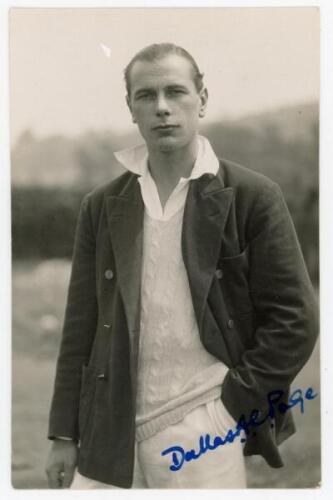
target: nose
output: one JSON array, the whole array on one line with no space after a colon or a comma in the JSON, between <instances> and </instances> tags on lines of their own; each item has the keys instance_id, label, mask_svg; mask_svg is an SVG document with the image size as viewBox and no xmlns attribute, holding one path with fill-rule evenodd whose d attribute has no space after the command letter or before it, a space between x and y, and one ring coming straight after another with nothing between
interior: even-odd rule
<instances>
[{"instance_id":1,"label":"nose","mask_svg":"<svg viewBox=\"0 0 333 500\"><path fill-rule=\"evenodd\" d=\"M170 110L169 105L165 96L163 93L161 93L157 95L156 102L156 112L157 116L161 116L168 115L170 114Z\"/></svg>"}]
</instances>

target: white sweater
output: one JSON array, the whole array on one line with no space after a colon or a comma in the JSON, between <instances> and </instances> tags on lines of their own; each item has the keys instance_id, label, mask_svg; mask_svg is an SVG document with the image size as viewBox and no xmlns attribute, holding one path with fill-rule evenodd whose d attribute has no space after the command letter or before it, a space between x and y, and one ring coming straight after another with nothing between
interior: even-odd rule
<instances>
[{"instance_id":1,"label":"white sweater","mask_svg":"<svg viewBox=\"0 0 333 500\"><path fill-rule=\"evenodd\" d=\"M221 385L227 369L223 363L209 353L201 343L191 297L187 275L181 252L181 232L183 211L183 207L167 221L154 220L146 212L144 224L144 245L142 279L142 296L137 401L137 440L143 439L182 419L186 413L201 404L216 398L221 394Z\"/></svg>"},{"instance_id":2,"label":"white sweater","mask_svg":"<svg viewBox=\"0 0 333 500\"><path fill-rule=\"evenodd\" d=\"M190 411L200 405L218 397L221 392L221 387L227 368L222 362L210 354L201 343L191 297L187 274L181 251L181 236L184 208L190 180L198 178L205 173L216 174L219 166L218 161L207 139L199 136L199 146L197 159L189 178L181 178L168 200L163 210L160 202L156 185L149 172L145 147L141 146L116 153L116 157L126 168L140 175L138 179L145 207L144 222L144 238L141 295L141 314L136 422L137 426L136 436L139 441L149 437L170 425L179 421Z\"/></svg>"}]
</instances>

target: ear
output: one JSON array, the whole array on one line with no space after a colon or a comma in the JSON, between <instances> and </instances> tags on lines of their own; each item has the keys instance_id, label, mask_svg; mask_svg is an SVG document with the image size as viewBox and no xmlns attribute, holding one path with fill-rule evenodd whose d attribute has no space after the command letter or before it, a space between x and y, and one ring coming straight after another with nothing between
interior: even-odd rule
<instances>
[{"instance_id":1,"label":"ear","mask_svg":"<svg viewBox=\"0 0 333 500\"><path fill-rule=\"evenodd\" d=\"M136 123L136 120L133 114L132 108L130 100L130 98L127 94L126 97L126 102L130 112L132 116L132 119L133 123Z\"/></svg>"},{"instance_id":2,"label":"ear","mask_svg":"<svg viewBox=\"0 0 333 500\"><path fill-rule=\"evenodd\" d=\"M204 117L207 105L208 99L208 91L206 87L205 87L200 91L199 95L200 101L199 117Z\"/></svg>"}]
</instances>

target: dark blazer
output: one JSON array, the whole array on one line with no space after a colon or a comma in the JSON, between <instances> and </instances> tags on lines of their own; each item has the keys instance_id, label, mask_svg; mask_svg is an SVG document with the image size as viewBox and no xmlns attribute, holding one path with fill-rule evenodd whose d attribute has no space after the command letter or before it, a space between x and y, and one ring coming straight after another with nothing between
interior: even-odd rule
<instances>
[{"instance_id":1,"label":"dark blazer","mask_svg":"<svg viewBox=\"0 0 333 500\"><path fill-rule=\"evenodd\" d=\"M207 174L195 180L191 180L185 206L182 234L182 251L201 339L206 350L230 367L223 383L221 399L235 420L255 409L266 411L268 391L282 389L287 399L290 384L310 356L317 336L317 306L291 218L279 187L266 177L226 160L221 160L217 177ZM140 316L140 291L143 217L144 209L137 175L127 172L115 180L96 189L83 198L76 233L72 269L49 424L49 438L67 435L80 442L79 470L82 474L99 481L124 487L131 487L134 461L137 364ZM261 454L273 468L283 465L277 446L296 430L290 412L277 414L274 428L268 422L257 428L256 435L249 436L244 449L245 455Z\"/></svg>"}]
</instances>

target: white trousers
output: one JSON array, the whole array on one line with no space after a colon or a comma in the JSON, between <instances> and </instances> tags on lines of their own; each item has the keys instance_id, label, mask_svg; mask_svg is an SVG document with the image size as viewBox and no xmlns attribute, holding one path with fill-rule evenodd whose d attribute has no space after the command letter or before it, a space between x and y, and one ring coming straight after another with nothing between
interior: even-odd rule
<instances>
[{"instance_id":1,"label":"white trousers","mask_svg":"<svg viewBox=\"0 0 333 500\"><path fill-rule=\"evenodd\" d=\"M170 426L144 441L136 442L135 449L135 455L134 476L132 488L221 488L225 489L238 488L246 488L246 475L243 451L242 435L236 438L233 443L228 443L206 451L200 454L199 438L207 434L211 435L210 444L214 443L214 436L225 437L229 429L235 429L236 423L224 406L219 397L213 401L199 406L187 414L182 421ZM76 469L71 489L87 489L118 488L83 476ZM183 448L184 452L193 450L198 457L188 461L184 460L179 470L175 471L170 470L170 466L181 463L184 454L180 451L176 452L177 457L174 461L171 452L162 457L161 451L175 446Z\"/></svg>"}]
</instances>

